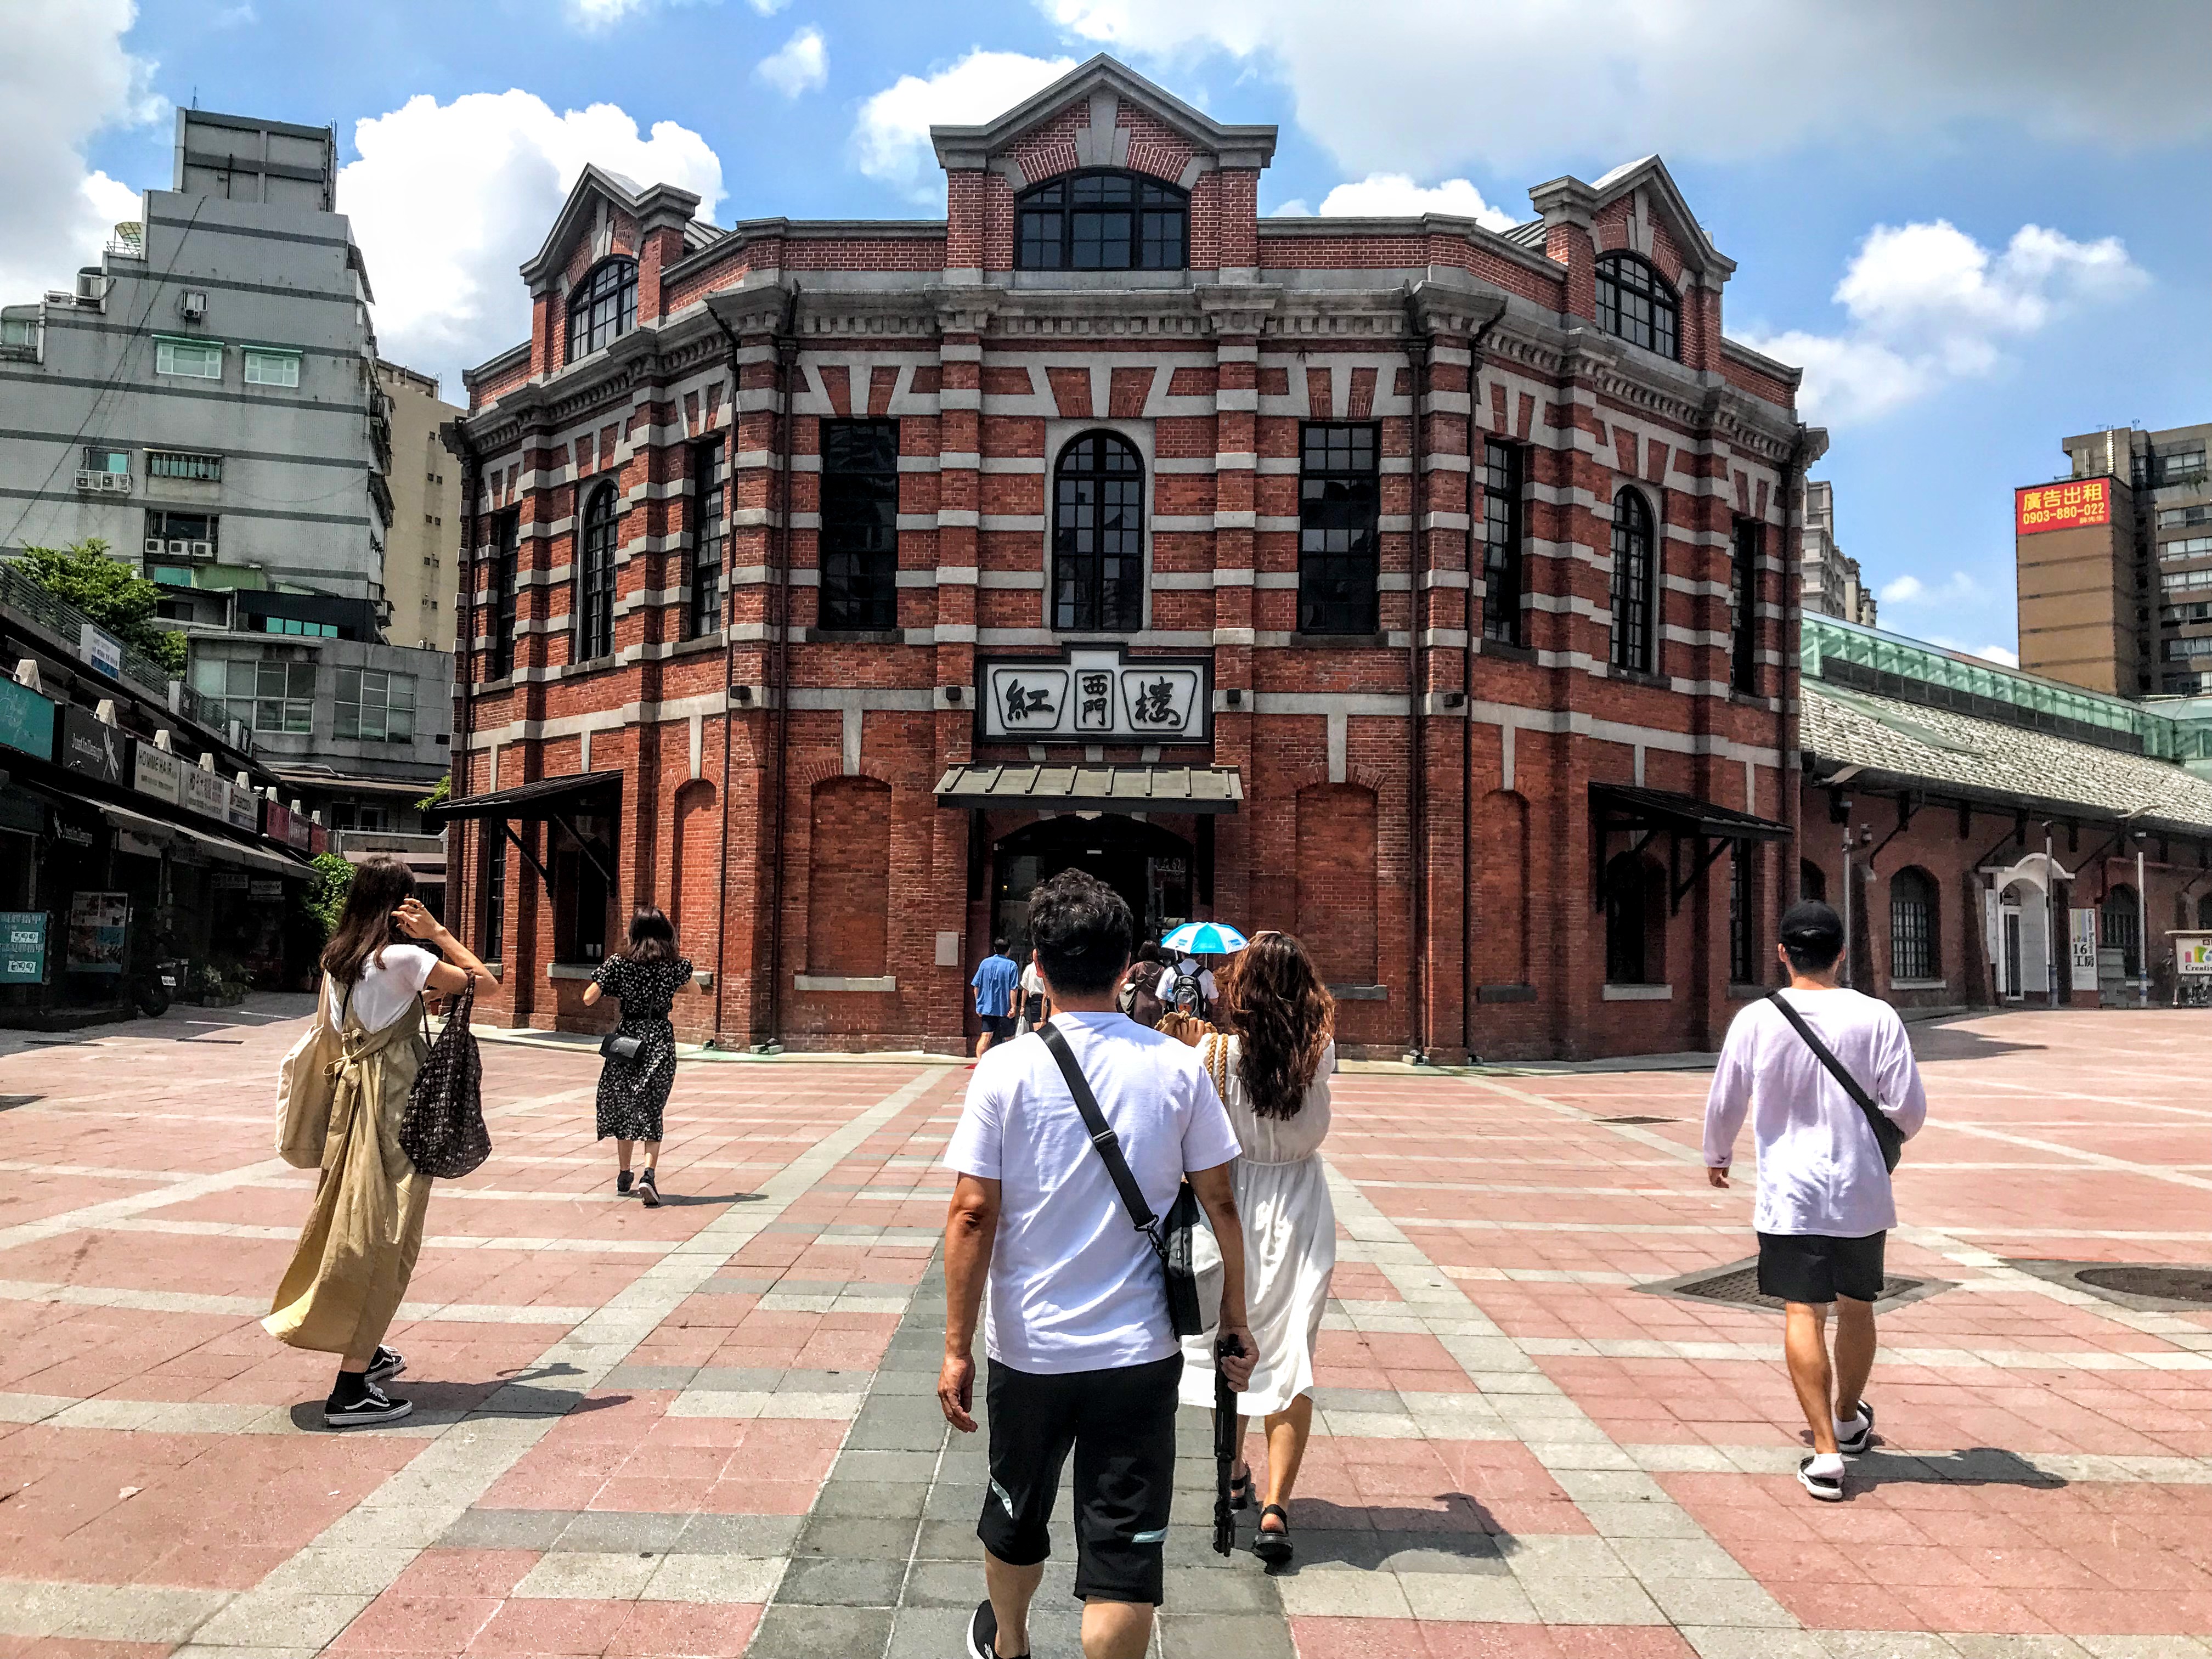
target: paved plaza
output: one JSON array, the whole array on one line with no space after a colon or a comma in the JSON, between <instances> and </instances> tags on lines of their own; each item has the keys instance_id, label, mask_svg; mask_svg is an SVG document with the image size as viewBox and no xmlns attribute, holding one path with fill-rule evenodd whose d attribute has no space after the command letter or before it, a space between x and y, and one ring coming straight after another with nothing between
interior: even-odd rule
<instances>
[{"instance_id":1,"label":"paved plaza","mask_svg":"<svg viewBox=\"0 0 2212 1659\"><path fill-rule=\"evenodd\" d=\"M732 1656L953 1659L981 1582L973 1532L983 1480L981 1437L948 1437L933 1398L942 1328L940 1154L969 1073L910 1060L689 1063L676 1085L661 1210L612 1197L608 1159L590 1141L596 1056L573 1047L485 1044L493 1159L433 1198L424 1255L394 1334L416 1416L387 1431L330 1433L319 1423L330 1365L259 1330L313 1180L272 1157L272 1073L307 1000L267 1000L0 1050L0 1656ZM1816 1506L1792 1479L1804 1434L1778 1356L1779 1316L1638 1288L1748 1256L1751 1182L1711 1190L1697 1152L1705 1073L1538 1070L1431 1077L1378 1066L1340 1078L1329 1158L1342 1237L1290 1571L1211 1554L1208 1431L1190 1417L1159 1647L1176 1659L1877 1659L2212 1656L2212 1310L2121 1306L2017 1261L2212 1261L2212 1104L2203 1090L2212 1015L2027 1012L1918 1028L1933 1115L1902 1170L1891 1270L1935 1286L1883 1316L1879 1450L1854 1463L1849 1502ZM1064 1525L1034 1644L1048 1659L1077 1652Z\"/></svg>"}]
</instances>

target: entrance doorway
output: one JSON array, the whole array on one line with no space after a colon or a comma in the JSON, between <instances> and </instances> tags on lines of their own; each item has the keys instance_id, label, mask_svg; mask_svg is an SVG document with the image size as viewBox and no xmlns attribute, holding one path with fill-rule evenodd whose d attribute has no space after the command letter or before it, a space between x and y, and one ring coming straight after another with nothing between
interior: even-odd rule
<instances>
[{"instance_id":1,"label":"entrance doorway","mask_svg":"<svg viewBox=\"0 0 2212 1659\"><path fill-rule=\"evenodd\" d=\"M1031 948L1027 925L1030 895L1038 884L1069 868L1080 868L1116 890L1129 905L1139 940L1158 936L1190 919L1194 848L1188 841L1152 823L1118 815L1100 813L1056 817L1024 826L998 840L994 848L992 933L1006 938L1015 961L1026 961Z\"/></svg>"}]
</instances>

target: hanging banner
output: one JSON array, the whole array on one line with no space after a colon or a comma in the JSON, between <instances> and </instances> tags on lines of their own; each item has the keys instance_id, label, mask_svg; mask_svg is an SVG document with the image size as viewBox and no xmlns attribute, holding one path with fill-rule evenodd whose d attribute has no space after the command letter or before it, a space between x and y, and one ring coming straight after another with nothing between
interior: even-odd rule
<instances>
[{"instance_id":1,"label":"hanging banner","mask_svg":"<svg viewBox=\"0 0 2212 1659\"><path fill-rule=\"evenodd\" d=\"M128 896L123 892L80 890L72 896L68 938L69 963L73 971L120 975L125 950L129 908Z\"/></svg>"},{"instance_id":2,"label":"hanging banner","mask_svg":"<svg viewBox=\"0 0 2212 1659\"><path fill-rule=\"evenodd\" d=\"M181 765L173 753L159 749L151 743L141 742L136 745L134 784L138 792L173 805L182 805Z\"/></svg>"},{"instance_id":3,"label":"hanging banner","mask_svg":"<svg viewBox=\"0 0 2212 1659\"><path fill-rule=\"evenodd\" d=\"M2097 911L2093 908L2075 908L2069 911L2071 951L2071 989L2094 992L2099 985L2097 958Z\"/></svg>"},{"instance_id":4,"label":"hanging banner","mask_svg":"<svg viewBox=\"0 0 2212 1659\"><path fill-rule=\"evenodd\" d=\"M0 912L0 984L29 984L44 982L48 919L44 912Z\"/></svg>"}]
</instances>

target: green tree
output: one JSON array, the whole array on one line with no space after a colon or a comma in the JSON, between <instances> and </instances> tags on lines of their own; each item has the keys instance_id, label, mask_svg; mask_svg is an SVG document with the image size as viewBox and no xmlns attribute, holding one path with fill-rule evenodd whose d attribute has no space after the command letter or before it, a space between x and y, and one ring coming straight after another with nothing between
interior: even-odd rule
<instances>
[{"instance_id":1,"label":"green tree","mask_svg":"<svg viewBox=\"0 0 2212 1659\"><path fill-rule=\"evenodd\" d=\"M428 811L443 805L451 796L451 778L449 774L441 778L428 794L415 803L418 811Z\"/></svg>"},{"instance_id":2,"label":"green tree","mask_svg":"<svg viewBox=\"0 0 2212 1659\"><path fill-rule=\"evenodd\" d=\"M325 944L335 932L345 905L353 877L354 866L340 854L326 852L313 859L317 878L306 902L307 909L319 925Z\"/></svg>"},{"instance_id":3,"label":"green tree","mask_svg":"<svg viewBox=\"0 0 2212 1659\"><path fill-rule=\"evenodd\" d=\"M84 612L94 623L175 678L183 675L186 659L186 640L182 633L161 629L153 619L161 591L155 584L139 576L130 565L109 556L109 544L100 538L90 538L64 548L27 547L21 554L17 568L40 588Z\"/></svg>"}]
</instances>

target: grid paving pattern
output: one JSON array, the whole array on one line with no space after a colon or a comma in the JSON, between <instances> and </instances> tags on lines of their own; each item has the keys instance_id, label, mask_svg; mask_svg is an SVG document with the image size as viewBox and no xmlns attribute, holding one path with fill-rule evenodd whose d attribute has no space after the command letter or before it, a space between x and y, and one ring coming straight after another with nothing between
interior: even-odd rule
<instances>
[{"instance_id":1,"label":"grid paving pattern","mask_svg":"<svg viewBox=\"0 0 2212 1659\"><path fill-rule=\"evenodd\" d=\"M312 1182L267 1156L269 1080L298 1009L273 999L215 1026L186 1012L66 1043L0 1042L7 1187L0 1199L0 1655L375 1656L951 1656L975 1598L983 1440L949 1433L933 1401L942 1326L940 1152L967 1073L910 1062L684 1066L671 1113L665 1209L617 1200L590 1133L591 1056L510 1045L486 1050L495 1158L467 1182L441 1184L401 1324L415 1418L374 1434L321 1430L325 1362L270 1343L258 1326ZM1892 1270L1949 1286L1884 1314L1879 1449L1853 1465L1850 1502L1815 1507L1790 1478L1803 1441L1771 1314L1637 1289L1745 1255L1750 1188L1707 1188L1697 1152L1698 1073L1357 1073L1340 1079L1330 1156L1341 1262L1317 1361L1316 1435L1294 1509L1297 1563L1278 1573L1206 1549L1212 1467L1204 1416L1187 1413L1162 1654L1436 1659L2212 1659L2212 1310L2127 1308L2014 1262L2212 1261L2210 1109L2191 1103L2212 1020L2200 1014L2055 1013L1995 1017L1918 1031L1935 1114L1902 1170ZM1065 1522L1035 1624L1039 1654L1076 1651Z\"/></svg>"}]
</instances>

